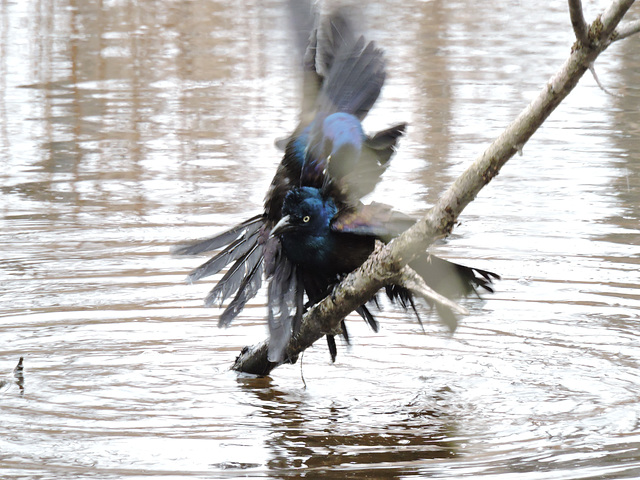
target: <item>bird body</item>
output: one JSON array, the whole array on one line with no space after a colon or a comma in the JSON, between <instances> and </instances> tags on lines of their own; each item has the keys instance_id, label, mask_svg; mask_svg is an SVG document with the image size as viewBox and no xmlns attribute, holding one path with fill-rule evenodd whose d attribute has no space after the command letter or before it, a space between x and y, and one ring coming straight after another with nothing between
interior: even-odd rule
<instances>
[{"instance_id":1,"label":"bird body","mask_svg":"<svg viewBox=\"0 0 640 480\"><path fill-rule=\"evenodd\" d=\"M284 217L273 227L271 235L280 237L284 253L301 271L305 289L316 292L318 301L329 293L344 275L358 268L374 250L376 240L386 243L410 226L413 220L385 205L377 203L366 205L360 203L350 204L348 198L340 195L340 191L333 189L328 182L323 189L304 187L292 189L285 198L282 212ZM422 278L429 287L446 296L461 296L476 291L477 286L492 293L491 282L499 276L488 271L456 264L425 252L409 264ZM413 305L413 296L402 284L390 284L387 293L391 300L400 300L400 304ZM436 304L440 318L452 331L458 323L452 312ZM376 329L375 319L369 314L367 321Z\"/></svg>"}]
</instances>

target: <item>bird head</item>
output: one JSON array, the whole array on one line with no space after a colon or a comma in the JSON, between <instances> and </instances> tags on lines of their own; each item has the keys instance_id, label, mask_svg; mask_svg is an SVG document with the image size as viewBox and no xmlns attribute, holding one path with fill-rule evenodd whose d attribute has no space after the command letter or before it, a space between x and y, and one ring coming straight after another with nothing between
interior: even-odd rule
<instances>
[{"instance_id":1,"label":"bird head","mask_svg":"<svg viewBox=\"0 0 640 480\"><path fill-rule=\"evenodd\" d=\"M325 198L320 189L309 187L299 187L291 190L285 197L282 210L282 218L273 228L271 232L271 236L278 236L292 234L316 236L320 236L329 232L331 219L335 216L337 209L334 202L329 198Z\"/></svg>"}]
</instances>

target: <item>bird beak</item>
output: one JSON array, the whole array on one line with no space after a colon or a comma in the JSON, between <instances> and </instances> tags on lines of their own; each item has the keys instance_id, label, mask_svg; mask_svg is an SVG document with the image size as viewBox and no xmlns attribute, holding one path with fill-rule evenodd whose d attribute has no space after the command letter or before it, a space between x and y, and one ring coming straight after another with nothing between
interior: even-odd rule
<instances>
[{"instance_id":1,"label":"bird beak","mask_svg":"<svg viewBox=\"0 0 640 480\"><path fill-rule=\"evenodd\" d=\"M270 236L273 237L278 236L291 231L296 228L290 221L290 216L286 215L272 228Z\"/></svg>"}]
</instances>

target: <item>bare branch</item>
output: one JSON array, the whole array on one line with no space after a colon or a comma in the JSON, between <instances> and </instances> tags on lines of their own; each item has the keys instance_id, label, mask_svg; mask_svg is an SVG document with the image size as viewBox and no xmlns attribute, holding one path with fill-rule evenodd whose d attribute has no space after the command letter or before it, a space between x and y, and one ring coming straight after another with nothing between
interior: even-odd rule
<instances>
[{"instance_id":1,"label":"bare branch","mask_svg":"<svg viewBox=\"0 0 640 480\"><path fill-rule=\"evenodd\" d=\"M612 2L599 18L594 21L590 29L591 30L590 34L594 36L600 42L605 41L610 42L615 39L615 35L611 35L614 33L615 29L635 0L613 0Z\"/></svg>"},{"instance_id":2,"label":"bare branch","mask_svg":"<svg viewBox=\"0 0 640 480\"><path fill-rule=\"evenodd\" d=\"M617 35L615 36L614 41L622 40L630 36L635 34L640 33L640 20L627 23L619 27L616 31Z\"/></svg>"},{"instance_id":3,"label":"bare branch","mask_svg":"<svg viewBox=\"0 0 640 480\"><path fill-rule=\"evenodd\" d=\"M582 45L587 45L589 41L588 36L588 27L584 17L581 0L569 0L569 7L571 22L577 39Z\"/></svg>"},{"instance_id":4,"label":"bare branch","mask_svg":"<svg viewBox=\"0 0 640 480\"><path fill-rule=\"evenodd\" d=\"M286 350L287 362L293 362L301 352L326 333L335 332L343 318L359 306L367 302L373 295L398 274L417 255L422 254L439 237L449 234L462 210L474 199L481 189L495 177L506 162L521 149L551 113L573 89L592 63L614 41L614 30L634 0L615 0L589 27L589 43L573 48L571 54L557 73L548 81L539 94L504 131L443 194L431 210L413 226L383 248L377 248L359 269L347 275L331 295L312 307L304 317L299 331L291 340ZM267 362L267 340L254 347L244 349L232 368L238 371L265 375L278 365Z\"/></svg>"}]
</instances>

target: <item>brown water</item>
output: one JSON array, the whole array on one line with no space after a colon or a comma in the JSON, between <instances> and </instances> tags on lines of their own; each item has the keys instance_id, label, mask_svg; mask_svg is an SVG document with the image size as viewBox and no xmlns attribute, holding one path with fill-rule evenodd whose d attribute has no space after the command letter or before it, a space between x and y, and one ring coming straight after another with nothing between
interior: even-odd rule
<instances>
[{"instance_id":1,"label":"brown water","mask_svg":"<svg viewBox=\"0 0 640 480\"><path fill-rule=\"evenodd\" d=\"M295 127L300 91L285 1L151 1L5 0L0 2L0 267L0 445L0 478L299 478L403 478L412 477L512 479L640 478L640 279L640 35L615 45L596 62L601 81L621 97L605 95L588 75L524 149L465 211L453 236L435 249L443 256L502 274L496 294L464 302L471 312L452 337L431 317L422 330L410 317L390 307L380 316L382 330L375 335L357 317L349 321L354 342L331 364L324 343L306 352L301 365L283 366L263 380L239 376L228 370L239 349L265 338L264 296L259 296L229 330L216 329L218 311L201 307L211 283L184 285L184 276L203 259L170 258L170 245L211 234L257 212L280 155L272 143ZM566 57L573 40L565 1L546 6L499 0L480 9L472 0L370 2L362 9L371 33L388 52L389 82L365 126L370 131L405 120L411 127L376 198L416 216L424 213L439 194L527 103ZM25 358L23 391L10 374L21 355ZM585 3L588 18L593 18L606 1ZM637 4L628 17L640 18Z\"/></svg>"}]
</instances>

